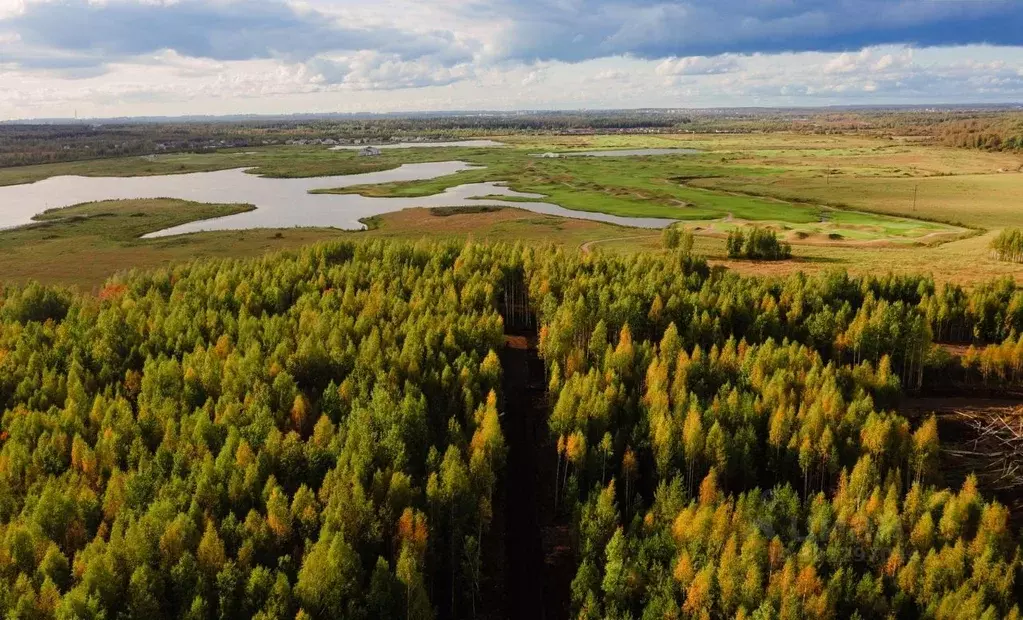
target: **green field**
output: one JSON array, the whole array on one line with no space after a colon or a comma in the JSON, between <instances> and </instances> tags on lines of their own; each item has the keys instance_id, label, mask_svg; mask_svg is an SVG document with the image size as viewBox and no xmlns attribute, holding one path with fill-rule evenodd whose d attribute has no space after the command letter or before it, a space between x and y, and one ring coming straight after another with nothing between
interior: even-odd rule
<instances>
[{"instance_id":1,"label":"green field","mask_svg":"<svg viewBox=\"0 0 1023 620\"><path fill-rule=\"evenodd\" d=\"M713 260L739 270L773 274L841 267L856 271L930 271L941 279L971 282L994 275L1020 275L1020 266L997 262L988 256L987 243L1002 227L1023 226L1023 157L856 136L688 134L643 136L504 136L505 148L434 148L385 150L381 157L357 157L353 151L330 151L323 147L276 147L202 154L180 154L86 161L0 169L0 185L29 182L57 175L131 176L209 171L245 167L255 174L277 177L340 175L391 169L406 163L459 160L483 167L427 181L351 187L325 191L380 196L424 197L464 183L499 181L518 191L544 194L545 200L570 209L619 215L679 219L699 234L697 248ZM374 230L360 233L323 229L205 233L152 241L137 238L147 232L250 207L194 204L177 201L129 201L76 207L38 218L46 222L0 234L0 278L20 280L32 278L93 286L114 271L204 256L247 256L336 236L482 238L582 246L589 251L634 251L659 247L659 233L538 215L513 209L444 217L421 209L379 217ZM723 237L733 228L750 224L771 227L794 245L794 260L772 264L733 262L725 259ZM565 157L542 160L536 153L644 147L696 147L700 154L644 157Z\"/></svg>"}]
</instances>

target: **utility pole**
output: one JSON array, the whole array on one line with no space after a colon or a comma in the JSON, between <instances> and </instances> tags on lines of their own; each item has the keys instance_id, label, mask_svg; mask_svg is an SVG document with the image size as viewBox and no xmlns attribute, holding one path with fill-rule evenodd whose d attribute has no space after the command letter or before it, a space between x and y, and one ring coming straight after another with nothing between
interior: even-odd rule
<instances>
[{"instance_id":1,"label":"utility pole","mask_svg":"<svg viewBox=\"0 0 1023 620\"><path fill-rule=\"evenodd\" d=\"M919 186L917 183L914 188L913 210L915 213L917 209L917 199Z\"/></svg>"}]
</instances>

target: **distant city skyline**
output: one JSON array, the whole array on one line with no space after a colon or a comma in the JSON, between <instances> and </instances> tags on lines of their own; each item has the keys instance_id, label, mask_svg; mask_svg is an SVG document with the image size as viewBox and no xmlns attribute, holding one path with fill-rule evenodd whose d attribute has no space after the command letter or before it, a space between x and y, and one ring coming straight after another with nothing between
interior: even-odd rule
<instances>
[{"instance_id":1,"label":"distant city skyline","mask_svg":"<svg viewBox=\"0 0 1023 620\"><path fill-rule=\"evenodd\" d=\"M0 0L0 119L104 117L493 110L755 107L816 107L834 105L920 105L1023 102L1023 9L1009 0L821 0L682 2L651 0L360 0L288 2L277 0Z\"/></svg>"}]
</instances>

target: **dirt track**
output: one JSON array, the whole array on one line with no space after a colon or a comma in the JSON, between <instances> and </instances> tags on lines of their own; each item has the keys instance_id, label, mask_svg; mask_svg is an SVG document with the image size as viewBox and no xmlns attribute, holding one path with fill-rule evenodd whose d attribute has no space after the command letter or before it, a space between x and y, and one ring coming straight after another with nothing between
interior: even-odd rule
<instances>
[{"instance_id":1,"label":"dirt track","mask_svg":"<svg viewBox=\"0 0 1023 620\"><path fill-rule=\"evenodd\" d=\"M569 589L574 573L566 527L552 515L554 476L553 468L555 451L550 440L547 422L546 372L542 361L537 355L535 328L508 332L500 356L503 372L502 425L508 448L508 455L504 487L504 544L506 559L506 615L513 619L560 620L568 617Z\"/></svg>"},{"instance_id":2,"label":"dirt track","mask_svg":"<svg viewBox=\"0 0 1023 620\"><path fill-rule=\"evenodd\" d=\"M641 239L658 237L660 235L631 235L633 236L628 236L604 239L600 239L588 241L580 245L579 250L585 254L591 253L593 246L599 243L603 243L628 240L637 239Z\"/></svg>"}]
</instances>

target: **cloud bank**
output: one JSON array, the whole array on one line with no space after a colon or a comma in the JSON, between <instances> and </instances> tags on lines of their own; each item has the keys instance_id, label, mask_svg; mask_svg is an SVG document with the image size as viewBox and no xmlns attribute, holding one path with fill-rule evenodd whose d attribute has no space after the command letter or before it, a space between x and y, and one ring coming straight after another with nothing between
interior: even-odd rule
<instances>
[{"instance_id":1,"label":"cloud bank","mask_svg":"<svg viewBox=\"0 0 1023 620\"><path fill-rule=\"evenodd\" d=\"M727 53L745 54L812 51L839 52L880 45L905 44L922 47L978 44L1023 45L1023 11L1015 0L733 0L674 2L643 0L585 2L578 0L495 0L488 3L478 2L470 4L481 18L510 20L512 25L504 35L502 48L507 55L523 59L578 61L616 54L630 54L647 60L675 56L712 56Z\"/></svg>"},{"instance_id":2,"label":"cloud bank","mask_svg":"<svg viewBox=\"0 0 1023 620\"><path fill-rule=\"evenodd\" d=\"M787 105L852 102L1017 101L1023 99L1023 11L1016 0L732 0L673 2L654 0L231 0L0 0L0 118L54 113L73 105L104 114L152 113L186 103L188 113L246 111L268 112L394 109L606 106Z\"/></svg>"}]
</instances>

